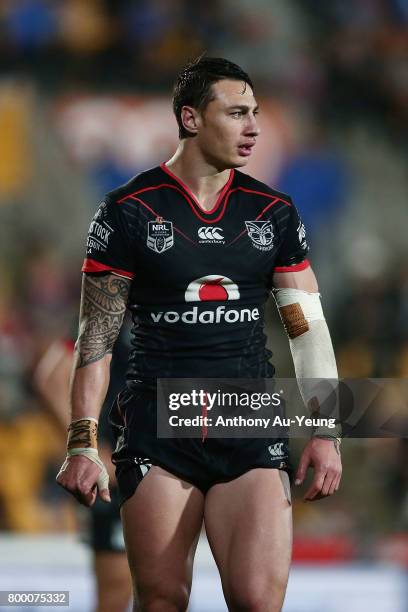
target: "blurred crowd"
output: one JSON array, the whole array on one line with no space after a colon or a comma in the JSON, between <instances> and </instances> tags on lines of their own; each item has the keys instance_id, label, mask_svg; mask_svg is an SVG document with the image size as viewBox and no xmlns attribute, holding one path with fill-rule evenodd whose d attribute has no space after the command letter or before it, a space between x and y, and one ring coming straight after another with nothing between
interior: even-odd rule
<instances>
[{"instance_id":1,"label":"blurred crowd","mask_svg":"<svg viewBox=\"0 0 408 612\"><path fill-rule=\"evenodd\" d=\"M61 85L61 73L66 83L100 86L102 80L103 87L145 85L158 87L169 82L180 63L222 40L229 28L226 12L220 10L220 3L213 0L199 1L192 3L184 0L67 0L60 2L49 0L7 0L2 3L1 18L3 34L1 43L3 63L11 72L20 71L27 72L39 79L42 85L54 87Z\"/></svg>"},{"instance_id":2,"label":"blurred crowd","mask_svg":"<svg viewBox=\"0 0 408 612\"><path fill-rule=\"evenodd\" d=\"M297 0L309 16L309 23L313 31L314 47L324 72L325 87L320 102L323 113L332 120L342 122L351 120L358 121L362 118L371 122L373 128L389 130L397 141L406 149L408 109L408 4L403 0L360 0L356 2L339 0L328 2L321 0Z\"/></svg>"},{"instance_id":3,"label":"blurred crowd","mask_svg":"<svg viewBox=\"0 0 408 612\"><path fill-rule=\"evenodd\" d=\"M315 271L330 263L327 285L330 307L327 312L342 377L408 377L408 251L405 238L408 217L406 171L393 178L393 203L375 202L367 195L379 246L366 267L364 257L353 257L353 265L346 265L347 255L365 251L362 244L343 244L340 225L351 232L357 224L355 212L363 201L360 195L378 191L388 178L369 171L375 142L395 156L395 168L407 150L408 68L408 7L404 0L312 0L211 0L191 2L184 0L1 0L0 9L0 275L0 529L33 532L76 529L70 500L54 486L55 471L64 454L64 440L36 394L32 376L43 354L54 338L66 335L77 310L83 241L87 222L103 193L145 167L162 161L173 148L177 134L172 117L165 115L172 78L183 63L203 52L225 56L243 65L253 77L268 109L270 156L259 161L260 177L293 196L308 227ZM330 536L340 555L390 555L390 538L378 552L377 544L385 534L406 532L408 524L408 454L406 442L399 440L346 441L344 488L334 499L307 506L296 500L297 538ZM379 264L388 223L384 220L385 208L396 217L389 269ZM281 376L289 371L286 339L272 333L277 360L281 351ZM139 125L141 108L150 135L128 136ZM364 133L363 156L353 156L349 146Z\"/></svg>"},{"instance_id":4,"label":"blurred crowd","mask_svg":"<svg viewBox=\"0 0 408 612\"><path fill-rule=\"evenodd\" d=\"M235 57L254 77L261 79L261 88L267 90L279 88L282 94L295 93L315 102L324 115L334 121L364 118L381 119L393 132L396 139L406 137L408 84L408 10L405 0L334 0L330 2L310 0L294 0L289 3L277 0L272 4L264 0L198 0L193 3L185 0L49 0L3 0L0 4L0 71L6 74L27 74L35 77L42 86L52 89L85 87L131 89L143 87L158 89L171 83L174 73L185 60L206 51Z\"/></svg>"}]
</instances>

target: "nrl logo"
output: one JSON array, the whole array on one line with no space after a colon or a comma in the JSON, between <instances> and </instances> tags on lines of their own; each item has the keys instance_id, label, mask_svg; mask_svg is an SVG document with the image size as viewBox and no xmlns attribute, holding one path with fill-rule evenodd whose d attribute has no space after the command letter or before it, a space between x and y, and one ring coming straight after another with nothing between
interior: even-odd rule
<instances>
[{"instance_id":1,"label":"nrl logo","mask_svg":"<svg viewBox=\"0 0 408 612\"><path fill-rule=\"evenodd\" d=\"M173 246L174 244L173 226L171 221L165 221L161 218L154 221L149 221L147 231L147 247L159 254L164 252Z\"/></svg>"},{"instance_id":2,"label":"nrl logo","mask_svg":"<svg viewBox=\"0 0 408 612\"><path fill-rule=\"evenodd\" d=\"M273 240L274 236L273 229L271 221L245 221L247 231L248 235L251 240L254 247L262 251L270 251L273 247Z\"/></svg>"}]
</instances>

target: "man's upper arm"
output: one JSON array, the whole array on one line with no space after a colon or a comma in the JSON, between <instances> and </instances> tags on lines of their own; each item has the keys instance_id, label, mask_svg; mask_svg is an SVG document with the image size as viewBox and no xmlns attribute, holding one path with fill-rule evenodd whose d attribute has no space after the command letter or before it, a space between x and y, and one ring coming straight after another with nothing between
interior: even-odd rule
<instances>
[{"instance_id":1,"label":"man's upper arm","mask_svg":"<svg viewBox=\"0 0 408 612\"><path fill-rule=\"evenodd\" d=\"M310 265L306 269L292 272L275 272L272 280L274 289L287 288L297 289L313 293L318 293L318 285L316 277Z\"/></svg>"},{"instance_id":2,"label":"man's upper arm","mask_svg":"<svg viewBox=\"0 0 408 612\"><path fill-rule=\"evenodd\" d=\"M83 277L78 341L76 345L77 367L82 367L103 358L106 354L111 352L120 330L126 309L131 283L134 276L134 247L131 227L123 208L115 199L108 196L99 206L90 225L87 241L86 256L82 269L84 273Z\"/></svg>"}]
</instances>

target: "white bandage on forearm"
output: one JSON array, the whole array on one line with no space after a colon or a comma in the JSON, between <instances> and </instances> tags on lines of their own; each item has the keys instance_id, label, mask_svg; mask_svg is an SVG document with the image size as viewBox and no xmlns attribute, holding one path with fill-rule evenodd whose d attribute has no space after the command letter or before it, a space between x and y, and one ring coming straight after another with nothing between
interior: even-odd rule
<instances>
[{"instance_id":1,"label":"white bandage on forearm","mask_svg":"<svg viewBox=\"0 0 408 612\"><path fill-rule=\"evenodd\" d=\"M338 379L338 374L333 348L329 331L325 320L310 321L308 331L301 335L290 340L290 346L297 378L317 378Z\"/></svg>"},{"instance_id":2,"label":"white bandage on forearm","mask_svg":"<svg viewBox=\"0 0 408 612\"><path fill-rule=\"evenodd\" d=\"M315 386L315 381L309 379L338 379L337 367L330 335L321 306L319 293L310 293L296 289L276 289L274 295L281 318L289 337L290 347L293 359L295 371L303 401L311 411L319 407L312 401L316 399L312 390Z\"/></svg>"},{"instance_id":3,"label":"white bandage on forearm","mask_svg":"<svg viewBox=\"0 0 408 612\"><path fill-rule=\"evenodd\" d=\"M78 455L85 456L101 468L101 471L98 478L97 483L98 489L101 491L109 488L109 476L106 469L105 465L99 457L97 449L91 448L74 448L67 451L67 456L73 456Z\"/></svg>"},{"instance_id":4,"label":"white bandage on forearm","mask_svg":"<svg viewBox=\"0 0 408 612\"><path fill-rule=\"evenodd\" d=\"M281 318L289 337L296 375L299 379L304 378L338 378L337 370L332 343L321 305L319 293L310 293L296 289L276 289L274 295Z\"/></svg>"},{"instance_id":5,"label":"white bandage on forearm","mask_svg":"<svg viewBox=\"0 0 408 612\"><path fill-rule=\"evenodd\" d=\"M319 293L311 293L297 289L281 288L283 289L277 289L273 292L283 324L288 334L289 338L295 338L309 330L309 323L319 320L324 320L324 316L321 305Z\"/></svg>"}]
</instances>

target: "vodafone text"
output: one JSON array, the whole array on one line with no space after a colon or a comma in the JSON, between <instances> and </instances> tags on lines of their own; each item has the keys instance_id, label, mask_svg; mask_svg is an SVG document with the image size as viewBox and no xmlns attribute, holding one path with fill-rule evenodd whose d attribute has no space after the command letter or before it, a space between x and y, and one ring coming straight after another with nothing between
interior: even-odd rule
<instances>
[{"instance_id":1,"label":"vodafone text","mask_svg":"<svg viewBox=\"0 0 408 612\"><path fill-rule=\"evenodd\" d=\"M189 324L195 324L200 323L205 324L222 323L220 322L232 323L258 320L260 315L258 308L230 309L226 310L225 306L219 306L214 310L206 310L199 313L196 305L191 309L181 313L174 311L170 311L154 313L150 313L154 323L159 323L162 319L168 323L176 323L181 322Z\"/></svg>"}]
</instances>

